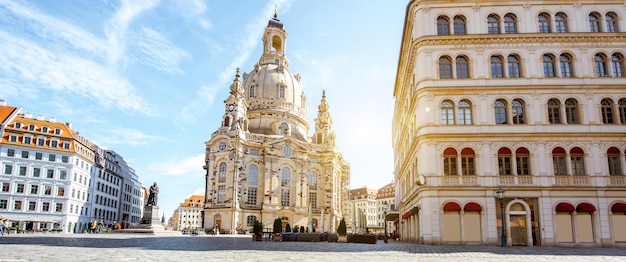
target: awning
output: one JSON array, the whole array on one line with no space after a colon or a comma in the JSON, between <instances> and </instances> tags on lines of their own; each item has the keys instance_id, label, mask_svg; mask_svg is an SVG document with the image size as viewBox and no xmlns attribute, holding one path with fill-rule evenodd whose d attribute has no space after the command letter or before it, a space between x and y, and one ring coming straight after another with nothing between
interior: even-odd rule
<instances>
[{"instance_id":1,"label":"awning","mask_svg":"<svg viewBox=\"0 0 626 262\"><path fill-rule=\"evenodd\" d=\"M579 212L592 212L596 211L595 207L591 204L587 203L581 203L577 206L576 211Z\"/></svg>"},{"instance_id":2,"label":"awning","mask_svg":"<svg viewBox=\"0 0 626 262\"><path fill-rule=\"evenodd\" d=\"M4 219L12 221L25 222L32 222L51 223L58 223L61 221L47 218L37 217L18 217L4 216L0 216L0 219Z\"/></svg>"},{"instance_id":3,"label":"awning","mask_svg":"<svg viewBox=\"0 0 626 262\"><path fill-rule=\"evenodd\" d=\"M409 211L406 212L402 215L402 219L407 219L411 216L411 212Z\"/></svg>"},{"instance_id":4,"label":"awning","mask_svg":"<svg viewBox=\"0 0 626 262\"><path fill-rule=\"evenodd\" d=\"M626 204L624 203L616 203L611 207L611 211L614 212L626 212Z\"/></svg>"},{"instance_id":5,"label":"awning","mask_svg":"<svg viewBox=\"0 0 626 262\"><path fill-rule=\"evenodd\" d=\"M555 210L558 212L571 212L577 210L571 204L567 203L560 203L556 206Z\"/></svg>"}]
</instances>

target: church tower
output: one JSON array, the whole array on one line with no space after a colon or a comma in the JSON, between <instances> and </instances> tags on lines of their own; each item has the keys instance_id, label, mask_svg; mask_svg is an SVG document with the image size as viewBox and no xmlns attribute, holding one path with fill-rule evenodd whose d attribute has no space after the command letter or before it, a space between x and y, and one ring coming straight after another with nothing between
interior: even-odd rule
<instances>
[{"instance_id":1,"label":"church tower","mask_svg":"<svg viewBox=\"0 0 626 262\"><path fill-rule=\"evenodd\" d=\"M251 72L240 75L238 69L230 89L230 93L224 101L225 110L220 127L212 133L209 141L205 142L205 184L204 229L217 229L224 233L249 232L255 219L266 225L272 225L275 218L280 218L284 229L287 225L304 227L318 232L327 231L334 232L340 220L348 210L346 202L348 197L350 168L335 145L335 136L331 128L332 120L324 91L315 123L315 133L309 138L309 125L306 120L306 97L300 83L300 75L291 73L286 55L287 32L275 13L262 35L263 52Z\"/></svg>"}]
</instances>

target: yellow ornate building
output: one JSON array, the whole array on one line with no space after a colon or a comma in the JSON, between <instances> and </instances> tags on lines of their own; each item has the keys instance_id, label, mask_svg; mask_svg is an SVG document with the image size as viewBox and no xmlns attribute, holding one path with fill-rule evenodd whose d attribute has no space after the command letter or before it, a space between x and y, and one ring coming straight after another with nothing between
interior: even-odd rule
<instances>
[{"instance_id":1,"label":"yellow ornate building","mask_svg":"<svg viewBox=\"0 0 626 262\"><path fill-rule=\"evenodd\" d=\"M275 218L282 218L283 225L312 227L319 231L335 231L339 221L347 209L346 202L348 195L350 169L336 145L328 103L324 94L318 108L313 135L308 137L309 125L306 120L306 97L300 85L300 75L294 75L288 70L289 62L286 56L286 44L287 34L281 21L274 14L263 34L263 52L259 60L250 73L244 73L241 80L238 72L230 88L230 94L224 102L225 109L221 126L214 132L206 143L206 188L204 214L204 228L208 229L217 227L228 233L250 231L254 221L258 220L270 229Z\"/></svg>"},{"instance_id":2,"label":"yellow ornate building","mask_svg":"<svg viewBox=\"0 0 626 262\"><path fill-rule=\"evenodd\" d=\"M392 131L395 156L396 199L400 213L401 240L429 244L579 246L626 246L626 180L624 175L626 143L626 76L624 61L626 53L626 12L623 1L452 1L412 0L407 7L394 92L396 100Z\"/></svg>"}]
</instances>

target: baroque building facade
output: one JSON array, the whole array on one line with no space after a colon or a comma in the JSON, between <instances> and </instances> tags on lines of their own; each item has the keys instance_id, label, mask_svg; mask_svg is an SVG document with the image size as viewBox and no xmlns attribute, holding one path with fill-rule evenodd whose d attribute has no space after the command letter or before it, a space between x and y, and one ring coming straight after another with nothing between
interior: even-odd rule
<instances>
[{"instance_id":1,"label":"baroque building facade","mask_svg":"<svg viewBox=\"0 0 626 262\"><path fill-rule=\"evenodd\" d=\"M624 57L626 53L626 12L623 1L465 1L412 0L407 7L394 92L393 141L395 156L396 200L401 215L399 229L402 240L428 244L577 246L626 246L626 210L626 180L624 175L626 143L626 85ZM501 198L496 193L500 188L504 191Z\"/></svg>"},{"instance_id":2,"label":"baroque building facade","mask_svg":"<svg viewBox=\"0 0 626 262\"><path fill-rule=\"evenodd\" d=\"M347 208L345 204L348 194L350 169L336 145L328 103L324 93L320 102L312 136L308 137L309 127L306 118L306 97L300 84L300 74L294 75L288 70L289 62L286 56L286 45L287 33L282 22L274 14L263 34L263 52L259 60L250 73L244 73L242 79L238 71L230 87L230 94L224 102L224 113L220 127L211 135L211 139L205 143L206 147L205 159L206 185L203 227L207 229L217 228L226 233L232 233L250 230L255 219L261 222L269 229L277 217L283 220L283 230L287 224L303 226L316 231L334 231Z\"/></svg>"}]
</instances>

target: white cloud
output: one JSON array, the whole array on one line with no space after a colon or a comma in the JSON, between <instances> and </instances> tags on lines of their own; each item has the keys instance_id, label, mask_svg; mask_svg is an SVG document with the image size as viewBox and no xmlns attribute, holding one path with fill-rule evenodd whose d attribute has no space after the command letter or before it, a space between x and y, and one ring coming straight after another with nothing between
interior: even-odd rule
<instances>
[{"instance_id":1,"label":"white cloud","mask_svg":"<svg viewBox=\"0 0 626 262\"><path fill-rule=\"evenodd\" d=\"M139 63L156 69L160 71L167 72L173 74L178 74L184 72L178 68L178 64L184 59L189 57L187 52L174 46L169 40L164 37L158 32L149 28L143 27L136 35L138 36L133 44L136 51L133 55L135 60Z\"/></svg>"},{"instance_id":2,"label":"white cloud","mask_svg":"<svg viewBox=\"0 0 626 262\"><path fill-rule=\"evenodd\" d=\"M93 98L103 105L109 107L119 107L123 109L148 115L152 114L152 109L150 109L142 98L136 95L134 86L125 79L119 77L114 73L92 61L83 59L77 54L58 52L42 48L36 44L19 38L0 30L0 73L8 83L19 83L22 89L51 89L57 92L66 92L74 96Z\"/></svg>"},{"instance_id":3,"label":"white cloud","mask_svg":"<svg viewBox=\"0 0 626 262\"><path fill-rule=\"evenodd\" d=\"M172 1L173 9L183 18L189 21L192 21L205 30L209 30L212 28L212 24L209 20L205 18L208 8L203 0L180 0L176 1Z\"/></svg>"},{"instance_id":4,"label":"white cloud","mask_svg":"<svg viewBox=\"0 0 626 262\"><path fill-rule=\"evenodd\" d=\"M167 139L156 136L149 135L142 132L138 130L126 128L115 128L113 129L107 129L100 131L97 135L93 136L93 141L97 144L105 148L111 148L115 145L125 145L136 146L148 144L155 141L163 141Z\"/></svg>"},{"instance_id":5,"label":"white cloud","mask_svg":"<svg viewBox=\"0 0 626 262\"><path fill-rule=\"evenodd\" d=\"M154 172L158 172L164 175L175 175L173 176L188 174L197 174L202 172L202 168L205 164L205 157L204 152L184 159L176 159L152 164L151 168Z\"/></svg>"}]
</instances>

